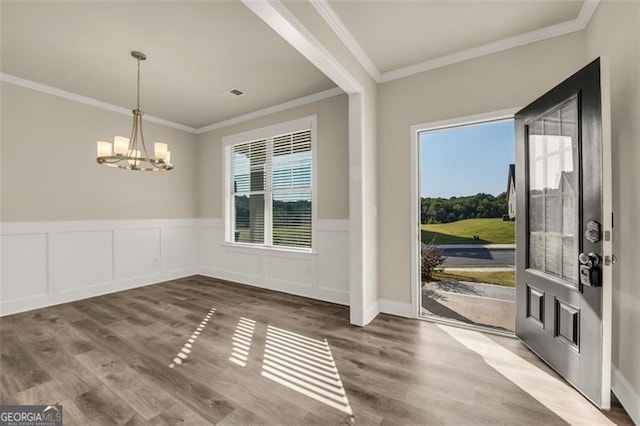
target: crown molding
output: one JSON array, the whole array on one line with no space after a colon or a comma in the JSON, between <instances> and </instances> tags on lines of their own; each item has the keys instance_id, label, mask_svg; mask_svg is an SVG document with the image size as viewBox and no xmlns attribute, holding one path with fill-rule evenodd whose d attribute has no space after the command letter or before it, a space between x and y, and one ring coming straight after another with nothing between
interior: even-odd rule
<instances>
[{"instance_id":1,"label":"crown molding","mask_svg":"<svg viewBox=\"0 0 640 426\"><path fill-rule=\"evenodd\" d=\"M334 10L329 4L327 0L309 0L313 6L332 29L371 77L379 84L381 77L381 73L367 54Z\"/></svg>"},{"instance_id":2,"label":"crown molding","mask_svg":"<svg viewBox=\"0 0 640 426\"><path fill-rule=\"evenodd\" d=\"M588 25L600 2L600 0L585 0L582 7L576 20L581 29L585 29Z\"/></svg>"},{"instance_id":3,"label":"crown molding","mask_svg":"<svg viewBox=\"0 0 640 426\"><path fill-rule=\"evenodd\" d=\"M348 94L361 93L363 89L361 85L333 55L329 51L280 0L241 0L243 4L253 12L309 61Z\"/></svg>"},{"instance_id":4,"label":"crown molding","mask_svg":"<svg viewBox=\"0 0 640 426\"><path fill-rule=\"evenodd\" d=\"M226 127L251 120L293 108L336 96L344 93L340 88L337 87L327 90L289 101L228 119L197 129L197 133L201 134Z\"/></svg>"},{"instance_id":5,"label":"crown molding","mask_svg":"<svg viewBox=\"0 0 640 426\"><path fill-rule=\"evenodd\" d=\"M314 7L329 26L341 40L361 65L377 83L383 83L453 64L544 40L582 30L586 28L598 6L600 0L585 0L579 13L575 19L511 37L499 40L479 46L445 55L387 72L381 73L334 10L329 4L327 0L309 0Z\"/></svg>"},{"instance_id":6,"label":"crown molding","mask_svg":"<svg viewBox=\"0 0 640 426\"><path fill-rule=\"evenodd\" d=\"M461 51L451 54L442 56L416 64L390 71L382 74L381 83L387 82L453 64L484 56L552 38L581 30L574 21L570 21L508 38Z\"/></svg>"},{"instance_id":7,"label":"crown molding","mask_svg":"<svg viewBox=\"0 0 640 426\"><path fill-rule=\"evenodd\" d=\"M4 73L0 73L0 81L48 94L69 100L103 109L109 111L131 116L131 109L123 107L67 91L43 84ZM151 115L145 114L142 119L147 121L195 134L198 133L197 129L157 117Z\"/></svg>"},{"instance_id":8,"label":"crown molding","mask_svg":"<svg viewBox=\"0 0 640 426\"><path fill-rule=\"evenodd\" d=\"M142 117L146 121L151 122L195 134L200 134L268 115L304 105L345 93L340 88L336 87L327 90L292 100L276 105L234 117L199 128L195 128L146 114ZM102 101L18 77L0 72L0 81L58 97L113 112L129 116L131 115L131 109Z\"/></svg>"}]
</instances>

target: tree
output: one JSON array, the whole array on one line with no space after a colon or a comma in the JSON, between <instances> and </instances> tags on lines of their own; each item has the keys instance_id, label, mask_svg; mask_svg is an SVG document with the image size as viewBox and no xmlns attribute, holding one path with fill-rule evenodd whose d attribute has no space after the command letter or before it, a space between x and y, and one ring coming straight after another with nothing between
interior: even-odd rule
<instances>
[{"instance_id":1,"label":"tree","mask_svg":"<svg viewBox=\"0 0 640 426\"><path fill-rule=\"evenodd\" d=\"M447 223L470 218L500 218L508 212L506 192L495 196L490 194L480 193L472 196L444 198L431 198L427 197L421 198L421 223L425 224L438 223Z\"/></svg>"}]
</instances>

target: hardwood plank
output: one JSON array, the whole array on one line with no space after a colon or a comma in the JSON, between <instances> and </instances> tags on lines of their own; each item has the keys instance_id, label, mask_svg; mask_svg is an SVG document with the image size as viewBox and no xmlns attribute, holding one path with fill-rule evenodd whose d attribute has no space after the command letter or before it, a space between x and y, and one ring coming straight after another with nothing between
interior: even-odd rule
<instances>
[{"instance_id":1,"label":"hardwood plank","mask_svg":"<svg viewBox=\"0 0 640 426\"><path fill-rule=\"evenodd\" d=\"M42 365L46 365L48 374L56 381L66 394L72 397L76 397L100 385L100 381L84 367L73 358L55 338L51 338L38 341L31 345L31 353L36 360Z\"/></svg>"},{"instance_id":2,"label":"hardwood plank","mask_svg":"<svg viewBox=\"0 0 640 426\"><path fill-rule=\"evenodd\" d=\"M92 424L117 425L126 424L132 421L135 415L135 411L123 400L116 394L103 385L101 385L93 389L80 395L74 399L75 404L88 416L90 415L93 420Z\"/></svg>"},{"instance_id":3,"label":"hardwood plank","mask_svg":"<svg viewBox=\"0 0 640 426\"><path fill-rule=\"evenodd\" d=\"M2 335L2 345L0 349L0 369L2 373L0 376L0 382L6 394L11 395L41 384L51 380L49 373L36 362L27 349L13 332L9 332Z\"/></svg>"},{"instance_id":4,"label":"hardwood plank","mask_svg":"<svg viewBox=\"0 0 640 426\"><path fill-rule=\"evenodd\" d=\"M74 322L73 326L90 333L103 350L117 355L127 363L134 370L151 380L158 386L165 387L187 406L203 417L217 421L223 418L235 408L218 393L195 378L190 379L178 372L168 368L167 363L155 358L155 354L135 341L137 336L134 335L132 340L126 340L115 334L110 330L87 318L83 321Z\"/></svg>"},{"instance_id":5,"label":"hardwood plank","mask_svg":"<svg viewBox=\"0 0 640 426\"><path fill-rule=\"evenodd\" d=\"M197 276L0 318L0 402L31 403L61 401L65 411L65 424L197 424L395 424L564 424L560 417L507 379L476 354L431 323L382 315L365 328L350 326L348 307ZM491 336L491 340L550 375L554 374L517 340ZM620 424L632 424L622 409L616 406L610 417ZM349 407L331 402L344 395ZM200 324L213 306L216 310L209 321ZM180 351L184 358L179 365L172 361ZM190 337L200 327L196 340Z\"/></svg>"},{"instance_id":6,"label":"hardwood plank","mask_svg":"<svg viewBox=\"0 0 640 426\"><path fill-rule=\"evenodd\" d=\"M180 424L189 425L203 425L211 423L211 421L204 418L180 403L177 402L172 405L163 409L157 416L149 420L148 424L153 425L176 425Z\"/></svg>"},{"instance_id":7,"label":"hardwood plank","mask_svg":"<svg viewBox=\"0 0 640 426\"><path fill-rule=\"evenodd\" d=\"M38 405L48 405L58 403L62 405L63 409L63 425L80 425L97 424L92 414L82 410L75 404L73 398L69 397L56 381L53 380L30 388L15 395L15 400L11 402L15 404Z\"/></svg>"}]
</instances>

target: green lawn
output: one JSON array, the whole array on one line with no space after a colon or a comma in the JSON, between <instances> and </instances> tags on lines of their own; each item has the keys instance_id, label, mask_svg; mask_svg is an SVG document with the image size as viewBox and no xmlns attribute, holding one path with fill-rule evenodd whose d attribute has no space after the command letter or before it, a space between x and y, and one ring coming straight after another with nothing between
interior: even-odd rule
<instances>
[{"instance_id":1,"label":"green lawn","mask_svg":"<svg viewBox=\"0 0 640 426\"><path fill-rule=\"evenodd\" d=\"M273 232L273 242L275 246L302 247L307 247L304 241L298 241L298 239L306 237L310 239L311 237L311 227L308 225L298 225L300 226L278 227L274 227ZM250 242L250 232L248 227L237 227L236 230L239 231L239 238L237 241L246 243Z\"/></svg>"},{"instance_id":2,"label":"green lawn","mask_svg":"<svg viewBox=\"0 0 640 426\"><path fill-rule=\"evenodd\" d=\"M421 238L424 243L431 243L434 239L436 244L511 244L515 243L515 222L509 221L504 221L500 218L490 219L467 219L455 222L443 224L425 224L421 225ZM473 235L478 235L480 240L474 240Z\"/></svg>"},{"instance_id":3,"label":"green lawn","mask_svg":"<svg viewBox=\"0 0 640 426\"><path fill-rule=\"evenodd\" d=\"M465 272L467 271L453 272L451 269L445 272L436 271L433 275L434 279L440 281L463 281L472 282L493 284L510 287L515 287L515 272Z\"/></svg>"}]
</instances>

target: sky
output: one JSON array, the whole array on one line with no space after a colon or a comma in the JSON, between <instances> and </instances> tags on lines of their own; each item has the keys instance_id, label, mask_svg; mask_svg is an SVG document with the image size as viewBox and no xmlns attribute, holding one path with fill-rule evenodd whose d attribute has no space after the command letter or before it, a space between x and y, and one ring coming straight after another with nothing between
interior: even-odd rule
<instances>
[{"instance_id":1,"label":"sky","mask_svg":"<svg viewBox=\"0 0 640 426\"><path fill-rule=\"evenodd\" d=\"M481 192L496 195L506 191L509 165L514 163L514 120L502 121L430 132L420 133L420 191L422 197L439 197L446 198L471 195Z\"/></svg>"}]
</instances>

